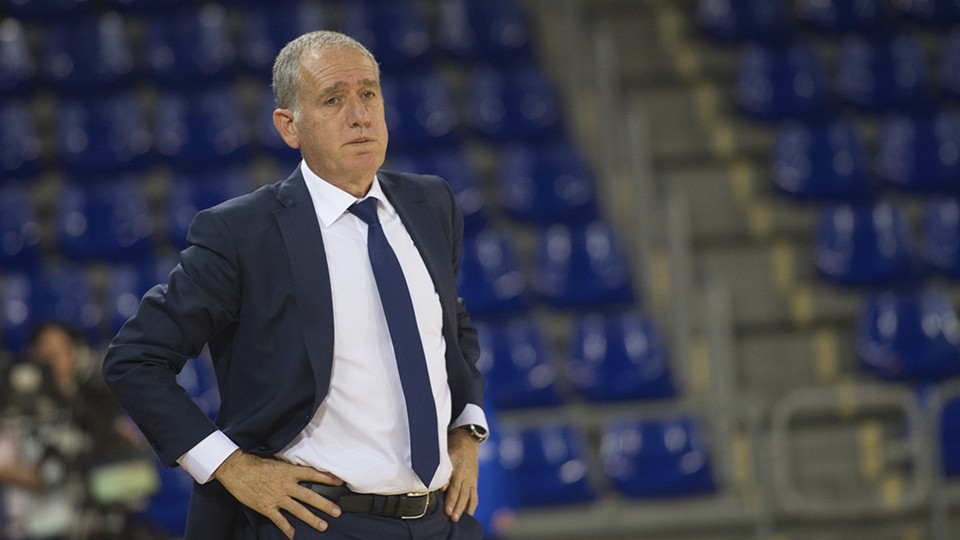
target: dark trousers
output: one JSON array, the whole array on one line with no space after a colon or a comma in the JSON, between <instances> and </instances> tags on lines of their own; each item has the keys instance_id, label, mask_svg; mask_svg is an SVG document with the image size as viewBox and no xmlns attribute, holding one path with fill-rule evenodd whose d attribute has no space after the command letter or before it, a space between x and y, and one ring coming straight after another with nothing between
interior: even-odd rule
<instances>
[{"instance_id":1,"label":"dark trousers","mask_svg":"<svg viewBox=\"0 0 960 540\"><path fill-rule=\"evenodd\" d=\"M294 540L482 540L483 536L482 526L471 516L464 514L458 523L453 523L443 511L443 500L440 494L440 503L423 517L418 519L408 520L381 517L367 514L345 512L337 519L317 510L313 511L330 525L324 533L318 531L289 514L284 514L295 528ZM278 528L261 516L261 524L258 537L262 540L287 540Z\"/></svg>"}]
</instances>

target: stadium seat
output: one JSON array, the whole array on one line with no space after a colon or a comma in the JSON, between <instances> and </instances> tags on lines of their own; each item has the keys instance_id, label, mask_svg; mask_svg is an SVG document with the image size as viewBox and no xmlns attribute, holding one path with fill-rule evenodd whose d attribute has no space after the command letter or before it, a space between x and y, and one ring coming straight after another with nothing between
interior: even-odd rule
<instances>
[{"instance_id":1,"label":"stadium seat","mask_svg":"<svg viewBox=\"0 0 960 540\"><path fill-rule=\"evenodd\" d=\"M134 94L124 94L96 100L73 100L62 103L57 116L56 145L58 158L67 172L79 175L94 173L108 173L124 170L142 169L149 164L153 142L151 131L144 119L140 105Z\"/></svg>"},{"instance_id":2,"label":"stadium seat","mask_svg":"<svg viewBox=\"0 0 960 540\"><path fill-rule=\"evenodd\" d=\"M778 127L773 152L772 176L774 184L781 192L794 199L804 201L844 200L851 201L870 197L874 190L871 182L867 157L863 142L855 125L839 118L824 122L787 122Z\"/></svg>"},{"instance_id":3,"label":"stadium seat","mask_svg":"<svg viewBox=\"0 0 960 540\"><path fill-rule=\"evenodd\" d=\"M837 67L837 94L842 101L862 112L875 113L896 109L907 111L923 111L932 103L925 55L918 41L910 35L899 35L888 39L871 40L858 36L849 36L842 43L838 54Z\"/></svg>"},{"instance_id":4,"label":"stadium seat","mask_svg":"<svg viewBox=\"0 0 960 540\"><path fill-rule=\"evenodd\" d=\"M516 143L502 149L500 157L500 182L499 189L501 206L509 216L520 221L542 224L548 224L554 222L581 223L598 218L595 187L592 173L584 158L573 145L563 139L541 143L524 144Z\"/></svg>"},{"instance_id":5,"label":"stadium seat","mask_svg":"<svg viewBox=\"0 0 960 540\"><path fill-rule=\"evenodd\" d=\"M751 118L764 121L773 121L791 118L808 120L822 116L830 111L830 93L823 65L815 50L809 46L799 42L781 46L763 46L756 44L747 44L740 52L737 76L734 91L735 101L740 110Z\"/></svg>"},{"instance_id":6,"label":"stadium seat","mask_svg":"<svg viewBox=\"0 0 960 540\"><path fill-rule=\"evenodd\" d=\"M865 299L859 318L857 342L857 351L861 364L866 371L884 380L934 382L960 375L960 324L948 291L931 287L925 289L894 292L886 291L873 294Z\"/></svg>"},{"instance_id":7,"label":"stadium seat","mask_svg":"<svg viewBox=\"0 0 960 540\"><path fill-rule=\"evenodd\" d=\"M0 103L0 161L0 177L4 180L15 178L23 178L36 176L40 171L41 138L36 133L29 109L25 104L17 100L9 100Z\"/></svg>"},{"instance_id":8,"label":"stadium seat","mask_svg":"<svg viewBox=\"0 0 960 540\"><path fill-rule=\"evenodd\" d=\"M342 4L341 17L341 27L343 32L365 45L376 58L384 72L394 74L416 68L421 68L430 66L431 38L417 6L409 0L393 0L385 2L378 2L374 0L356 0Z\"/></svg>"},{"instance_id":9,"label":"stadium seat","mask_svg":"<svg viewBox=\"0 0 960 540\"><path fill-rule=\"evenodd\" d=\"M527 23L522 9L516 0L487 0L483 2L468 0L440 0L437 27L437 44L439 49L456 60L464 62L495 62L501 65L506 62L528 62L530 57L531 39Z\"/></svg>"},{"instance_id":10,"label":"stadium seat","mask_svg":"<svg viewBox=\"0 0 960 540\"><path fill-rule=\"evenodd\" d=\"M195 480L181 467L168 468L157 462L156 468L160 481L160 490L150 498L146 511L151 521L161 532L176 538L184 537L185 532L190 496Z\"/></svg>"},{"instance_id":11,"label":"stadium seat","mask_svg":"<svg viewBox=\"0 0 960 540\"><path fill-rule=\"evenodd\" d=\"M604 305L631 304L635 299L632 283L629 259L613 229L603 221L598 220L584 225L554 224L541 231L538 241L536 278L533 283L537 291L548 304L559 308L580 307L594 307Z\"/></svg>"},{"instance_id":12,"label":"stadium seat","mask_svg":"<svg viewBox=\"0 0 960 540\"><path fill-rule=\"evenodd\" d=\"M939 26L949 26L960 22L960 3L955 0L910 0L891 2L895 7L910 18L924 24Z\"/></svg>"},{"instance_id":13,"label":"stadium seat","mask_svg":"<svg viewBox=\"0 0 960 540\"><path fill-rule=\"evenodd\" d=\"M106 290L106 314L110 327L110 335L115 335L123 324L136 312L140 301L145 292L154 284L151 278L148 265L138 264L122 264L110 267Z\"/></svg>"},{"instance_id":14,"label":"stadium seat","mask_svg":"<svg viewBox=\"0 0 960 540\"><path fill-rule=\"evenodd\" d=\"M842 203L834 204L822 210L818 218L815 241L814 256L815 265L820 275L829 281L846 286L892 286L905 283L920 277L921 272L903 211L899 206L887 201L873 203Z\"/></svg>"},{"instance_id":15,"label":"stadium seat","mask_svg":"<svg viewBox=\"0 0 960 540\"><path fill-rule=\"evenodd\" d=\"M8 0L3 4L15 17L26 19L35 19L49 21L66 18L86 12L87 6L86 0Z\"/></svg>"},{"instance_id":16,"label":"stadium seat","mask_svg":"<svg viewBox=\"0 0 960 540\"><path fill-rule=\"evenodd\" d=\"M166 229L168 237L173 244L181 249L186 247L187 233L197 212L251 191L253 184L247 167L241 165L200 173L180 173L176 175L167 193L167 212Z\"/></svg>"},{"instance_id":17,"label":"stadium seat","mask_svg":"<svg viewBox=\"0 0 960 540\"><path fill-rule=\"evenodd\" d=\"M304 2L254 3L244 12L242 36L240 43L240 58L244 66L267 79L270 79L274 60L283 46L304 33L324 28L327 19L323 8L316 2L302 1Z\"/></svg>"},{"instance_id":18,"label":"stadium seat","mask_svg":"<svg viewBox=\"0 0 960 540\"><path fill-rule=\"evenodd\" d=\"M954 196L947 197L935 197L926 202L924 209L923 226L923 256L929 266L953 279L960 279L960 201Z\"/></svg>"},{"instance_id":19,"label":"stadium seat","mask_svg":"<svg viewBox=\"0 0 960 540\"><path fill-rule=\"evenodd\" d=\"M597 496L589 478L588 464L581 433L572 427L564 425L551 425L540 428L531 428L518 431L504 431L501 447L501 460L506 470L512 471L517 481L518 499L521 507L531 507L592 502Z\"/></svg>"},{"instance_id":20,"label":"stadium seat","mask_svg":"<svg viewBox=\"0 0 960 540\"><path fill-rule=\"evenodd\" d=\"M83 184L75 181L65 183L58 196L55 220L57 246L62 254L71 259L83 261L101 260L122 262L140 260L152 254L152 225L143 189L136 178L112 178Z\"/></svg>"},{"instance_id":21,"label":"stadium seat","mask_svg":"<svg viewBox=\"0 0 960 540\"><path fill-rule=\"evenodd\" d=\"M699 0L697 4L696 19L702 29L714 40L725 43L737 43L746 41L779 42L789 35L789 12L786 0Z\"/></svg>"},{"instance_id":22,"label":"stadium seat","mask_svg":"<svg viewBox=\"0 0 960 540\"><path fill-rule=\"evenodd\" d=\"M214 368L208 352L205 348L202 353L194 359L187 361L176 378L179 385L185 389L188 395L207 415L209 419L214 420L220 405L220 400Z\"/></svg>"},{"instance_id":23,"label":"stadium seat","mask_svg":"<svg viewBox=\"0 0 960 540\"><path fill-rule=\"evenodd\" d=\"M960 115L953 111L943 110L933 115L906 116L901 114L886 117L880 129L876 162L876 169L879 178L890 185L907 192L929 192L936 191L955 192L960 186Z\"/></svg>"},{"instance_id":24,"label":"stadium seat","mask_svg":"<svg viewBox=\"0 0 960 540\"><path fill-rule=\"evenodd\" d=\"M514 318L495 324L485 325L478 323L481 346L481 358L478 362L478 368L484 373L491 397L498 408L506 410L527 407L552 406L563 403L557 388L558 375L552 355L537 324L530 318Z\"/></svg>"},{"instance_id":25,"label":"stadium seat","mask_svg":"<svg viewBox=\"0 0 960 540\"><path fill-rule=\"evenodd\" d=\"M400 77L382 77L381 83L386 121L390 134L390 147L400 151L417 149L452 142L454 138L457 118L457 112L453 105L445 82L433 70Z\"/></svg>"},{"instance_id":26,"label":"stadium seat","mask_svg":"<svg viewBox=\"0 0 960 540\"><path fill-rule=\"evenodd\" d=\"M527 139L557 135L561 132L559 103L550 82L537 67L528 64L502 69L487 67L475 68L469 80L466 110L469 127L480 137L492 141Z\"/></svg>"},{"instance_id":27,"label":"stadium seat","mask_svg":"<svg viewBox=\"0 0 960 540\"><path fill-rule=\"evenodd\" d=\"M33 86L37 67L30 51L27 35L22 23L14 18L0 19L0 98L7 98L11 96L26 94Z\"/></svg>"},{"instance_id":28,"label":"stadium seat","mask_svg":"<svg viewBox=\"0 0 960 540\"><path fill-rule=\"evenodd\" d=\"M506 236L496 229L489 228L469 237L464 237L460 271L458 278L458 289L472 315L477 316L510 314L523 311L528 307L526 279L519 266L514 248Z\"/></svg>"},{"instance_id":29,"label":"stadium seat","mask_svg":"<svg viewBox=\"0 0 960 540\"><path fill-rule=\"evenodd\" d=\"M99 346L103 339L100 326L103 319L103 311L92 292L89 280L83 268L65 266L53 268L48 268L29 274L9 274L5 276L3 300L4 340L7 349L20 352L26 344L30 332L38 324L48 321L64 322L80 330L93 346Z\"/></svg>"},{"instance_id":30,"label":"stadium seat","mask_svg":"<svg viewBox=\"0 0 960 540\"><path fill-rule=\"evenodd\" d=\"M477 489L479 501L477 509L473 515L481 524L484 530L484 538L503 538L505 523L515 514L519 503L516 488L517 483L512 471L507 470L500 459L502 439L498 419L498 414L485 385L484 409L489 427L489 438L480 446L478 458L479 474Z\"/></svg>"},{"instance_id":31,"label":"stadium seat","mask_svg":"<svg viewBox=\"0 0 960 540\"><path fill-rule=\"evenodd\" d=\"M625 400L667 398L676 395L671 376L670 358L664 337L656 323L650 316L636 312L618 314L590 314L580 317L574 324L570 341L570 382L577 392L589 401L601 402Z\"/></svg>"},{"instance_id":32,"label":"stadium seat","mask_svg":"<svg viewBox=\"0 0 960 540\"><path fill-rule=\"evenodd\" d=\"M160 97L156 107L155 140L157 152L171 164L177 167L192 168L208 165L215 165L246 157L249 150L250 132L234 86L223 86L193 94L166 94Z\"/></svg>"},{"instance_id":33,"label":"stadium seat","mask_svg":"<svg viewBox=\"0 0 960 540\"><path fill-rule=\"evenodd\" d=\"M388 154L388 168L398 171L437 175L446 180L454 193L459 207L464 219L464 235L471 236L484 229L487 222L484 209L485 205L484 197L476 171L470 162L463 148L458 144L433 148L425 152L412 152L405 154Z\"/></svg>"},{"instance_id":34,"label":"stadium seat","mask_svg":"<svg viewBox=\"0 0 960 540\"><path fill-rule=\"evenodd\" d=\"M829 34L840 35L851 32L869 36L888 36L894 27L894 19L892 11L887 0L796 0L795 5L797 16L813 28Z\"/></svg>"},{"instance_id":35,"label":"stadium seat","mask_svg":"<svg viewBox=\"0 0 960 540\"><path fill-rule=\"evenodd\" d=\"M601 445L601 457L606 477L617 491L628 497L648 498L686 497L714 493L717 488L713 478L709 454L698 423L689 416L642 421L628 420L613 422L604 429Z\"/></svg>"},{"instance_id":36,"label":"stadium seat","mask_svg":"<svg viewBox=\"0 0 960 540\"><path fill-rule=\"evenodd\" d=\"M208 87L212 81L219 81L232 77L236 53L230 37L226 14L222 6L210 3L195 9L177 10L147 18L144 49L146 72L158 84L179 89L186 87Z\"/></svg>"},{"instance_id":37,"label":"stadium seat","mask_svg":"<svg viewBox=\"0 0 960 540\"><path fill-rule=\"evenodd\" d=\"M39 261L40 255L39 243L41 234L41 227L36 217L33 204L27 191L23 186L13 183L0 186L0 267L9 268L17 268L29 270L35 267Z\"/></svg>"},{"instance_id":38,"label":"stadium seat","mask_svg":"<svg viewBox=\"0 0 960 540\"><path fill-rule=\"evenodd\" d=\"M51 25L47 28L41 65L42 73L54 88L62 93L87 96L101 95L105 92L128 86L133 82L135 63L128 37L126 20L117 13L109 13L99 16L87 15L76 17Z\"/></svg>"},{"instance_id":39,"label":"stadium seat","mask_svg":"<svg viewBox=\"0 0 960 540\"><path fill-rule=\"evenodd\" d=\"M942 471L946 477L960 477L960 396L947 402L941 410L939 427L940 431L941 443Z\"/></svg>"},{"instance_id":40,"label":"stadium seat","mask_svg":"<svg viewBox=\"0 0 960 540\"><path fill-rule=\"evenodd\" d=\"M942 41L940 47L939 80L941 89L955 100L960 100L960 26L941 36Z\"/></svg>"}]
</instances>

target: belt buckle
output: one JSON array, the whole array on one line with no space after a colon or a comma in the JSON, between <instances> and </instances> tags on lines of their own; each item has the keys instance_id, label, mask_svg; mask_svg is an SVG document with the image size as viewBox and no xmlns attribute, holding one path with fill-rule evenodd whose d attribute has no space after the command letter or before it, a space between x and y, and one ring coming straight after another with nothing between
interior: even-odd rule
<instances>
[{"instance_id":1,"label":"belt buckle","mask_svg":"<svg viewBox=\"0 0 960 540\"><path fill-rule=\"evenodd\" d=\"M412 519L418 519L424 517L428 511L430 499L429 494L430 496L430 491L422 491L420 492L415 492L407 493L405 497L412 498L423 498L424 503L423 508L419 515L411 516L401 516L401 519L407 520Z\"/></svg>"}]
</instances>

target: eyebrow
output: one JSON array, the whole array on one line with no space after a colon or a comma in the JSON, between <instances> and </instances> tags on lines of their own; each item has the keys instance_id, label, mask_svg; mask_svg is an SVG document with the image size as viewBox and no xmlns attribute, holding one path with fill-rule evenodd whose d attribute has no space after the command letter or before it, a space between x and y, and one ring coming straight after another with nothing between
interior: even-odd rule
<instances>
[{"instance_id":1,"label":"eyebrow","mask_svg":"<svg viewBox=\"0 0 960 540\"><path fill-rule=\"evenodd\" d=\"M319 94L321 96L326 96L343 89L347 84L346 82L340 81L322 89ZM360 83L363 88L375 87L379 85L379 81L376 79L362 79Z\"/></svg>"}]
</instances>

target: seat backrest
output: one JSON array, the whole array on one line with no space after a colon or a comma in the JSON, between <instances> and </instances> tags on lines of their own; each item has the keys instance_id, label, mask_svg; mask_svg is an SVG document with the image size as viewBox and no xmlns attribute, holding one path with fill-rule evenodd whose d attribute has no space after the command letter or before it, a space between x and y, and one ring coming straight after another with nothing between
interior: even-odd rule
<instances>
[{"instance_id":1,"label":"seat backrest","mask_svg":"<svg viewBox=\"0 0 960 540\"><path fill-rule=\"evenodd\" d=\"M791 118L807 120L825 115L831 110L830 94L824 69L819 56L810 46L800 42L794 42L783 45L763 46L756 44L748 44L740 51L737 78L734 89L735 101L740 110L754 119L767 121Z\"/></svg>"},{"instance_id":2,"label":"seat backrest","mask_svg":"<svg viewBox=\"0 0 960 540\"><path fill-rule=\"evenodd\" d=\"M492 396L498 408L503 409L557 405L562 402L557 386L559 375L551 352L534 320L520 317L498 324L483 325L480 329L482 358L477 365L484 374Z\"/></svg>"},{"instance_id":3,"label":"seat backrest","mask_svg":"<svg viewBox=\"0 0 960 540\"><path fill-rule=\"evenodd\" d=\"M880 131L876 163L876 169L881 180L899 189L909 192L953 192L960 186L960 115L951 111L943 110L931 115L891 115L885 118Z\"/></svg>"},{"instance_id":4,"label":"seat backrest","mask_svg":"<svg viewBox=\"0 0 960 540\"><path fill-rule=\"evenodd\" d=\"M871 197L874 190L870 177L866 151L861 137L855 125L845 120L838 118L825 122L802 123L798 122L785 122L778 128L773 150L772 176L774 184L781 192L794 199L802 201L817 201L840 200L853 201Z\"/></svg>"},{"instance_id":5,"label":"seat backrest","mask_svg":"<svg viewBox=\"0 0 960 540\"><path fill-rule=\"evenodd\" d=\"M463 240L460 273L458 277L458 288L471 313L475 315L510 314L524 311L528 307L527 294L527 281L519 265L514 247L503 233L493 228L489 228Z\"/></svg>"},{"instance_id":6,"label":"seat backrest","mask_svg":"<svg viewBox=\"0 0 960 540\"><path fill-rule=\"evenodd\" d=\"M588 463L581 432L568 425L552 425L544 427L505 432L501 446L501 459L504 467L516 476L520 506L538 506L580 503L592 501L596 495L589 476Z\"/></svg>"}]
</instances>

